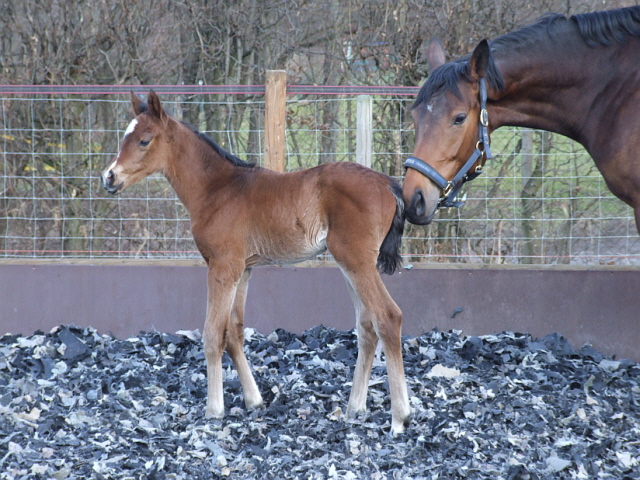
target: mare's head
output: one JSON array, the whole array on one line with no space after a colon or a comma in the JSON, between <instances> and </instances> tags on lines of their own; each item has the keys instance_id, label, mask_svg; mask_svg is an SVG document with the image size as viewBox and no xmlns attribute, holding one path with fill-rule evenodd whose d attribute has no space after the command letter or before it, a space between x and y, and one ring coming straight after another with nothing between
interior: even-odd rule
<instances>
[{"instance_id":1,"label":"mare's head","mask_svg":"<svg viewBox=\"0 0 640 480\"><path fill-rule=\"evenodd\" d=\"M411 111L414 124L416 142L412 156L427 164L448 181L452 180L475 151L478 143L480 110L479 91L479 81L486 76L490 60L490 48L484 39L476 48L470 57L456 62L445 63L444 49L439 41L431 41L427 54L431 73L420 91ZM406 217L411 223L425 225L431 222L443 194L443 188L415 169L409 167L406 172L403 187L403 196L406 206Z\"/></svg>"},{"instance_id":2,"label":"mare's head","mask_svg":"<svg viewBox=\"0 0 640 480\"><path fill-rule=\"evenodd\" d=\"M131 101L135 117L126 129L119 152L114 160L101 174L102 185L110 194L115 194L153 173L164 170L167 162L168 139L167 128L170 118L165 112L157 95L151 90L146 103L131 92Z\"/></svg>"}]
</instances>

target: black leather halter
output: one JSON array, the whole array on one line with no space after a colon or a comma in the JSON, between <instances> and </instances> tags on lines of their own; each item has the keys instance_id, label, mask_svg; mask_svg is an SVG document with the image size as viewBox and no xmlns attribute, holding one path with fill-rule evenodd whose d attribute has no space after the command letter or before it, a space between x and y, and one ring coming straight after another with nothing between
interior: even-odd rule
<instances>
[{"instance_id":1,"label":"black leather halter","mask_svg":"<svg viewBox=\"0 0 640 480\"><path fill-rule=\"evenodd\" d=\"M461 207L465 202L454 200L465 182L472 180L482 173L482 168L487 159L492 158L490 147L490 140L488 132L488 114L486 109L487 95L486 80L482 77L479 82L480 91L479 96L480 104L479 127L478 141L475 150L466 162L452 180L448 181L430 165L417 157L411 156L404 163L405 168L409 168L414 169L428 178L441 188L443 192L437 207ZM484 160L472 171L470 170L479 159Z\"/></svg>"}]
</instances>

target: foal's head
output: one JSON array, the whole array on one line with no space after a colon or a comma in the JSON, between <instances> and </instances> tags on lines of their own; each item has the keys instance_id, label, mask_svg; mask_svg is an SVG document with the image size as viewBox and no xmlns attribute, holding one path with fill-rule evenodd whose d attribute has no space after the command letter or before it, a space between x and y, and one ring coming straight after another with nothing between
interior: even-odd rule
<instances>
[{"instance_id":1,"label":"foal's head","mask_svg":"<svg viewBox=\"0 0 640 480\"><path fill-rule=\"evenodd\" d=\"M135 117L127 128L118 154L115 159L101 174L102 185L109 193L116 194L128 186L134 184L150 174L164 170L167 162L167 145L169 141L167 130L168 124L171 120L164 110L157 95L151 90L146 104L131 92L131 100Z\"/></svg>"}]
</instances>

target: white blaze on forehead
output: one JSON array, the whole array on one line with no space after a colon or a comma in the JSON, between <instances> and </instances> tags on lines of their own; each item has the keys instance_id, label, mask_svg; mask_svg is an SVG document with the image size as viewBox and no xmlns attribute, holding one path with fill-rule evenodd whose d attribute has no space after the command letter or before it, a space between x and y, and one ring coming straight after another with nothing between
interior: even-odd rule
<instances>
[{"instance_id":1,"label":"white blaze on forehead","mask_svg":"<svg viewBox=\"0 0 640 480\"><path fill-rule=\"evenodd\" d=\"M114 160L111 165L109 165L105 171L106 172L108 172L114 169L117 163L119 156L119 154Z\"/></svg>"},{"instance_id":2,"label":"white blaze on forehead","mask_svg":"<svg viewBox=\"0 0 640 480\"><path fill-rule=\"evenodd\" d=\"M127 127L124 133L123 141L129 134L130 134L134 131L138 123L137 119L133 119ZM117 162L119 157L119 153L118 155L109 168L110 170L115 168Z\"/></svg>"},{"instance_id":3,"label":"white blaze on forehead","mask_svg":"<svg viewBox=\"0 0 640 480\"><path fill-rule=\"evenodd\" d=\"M433 110L433 103L429 103L427 106L427 111L431 113Z\"/></svg>"},{"instance_id":4,"label":"white blaze on forehead","mask_svg":"<svg viewBox=\"0 0 640 480\"><path fill-rule=\"evenodd\" d=\"M136 126L138 123L137 119L133 119L128 126L125 131L124 136L125 137L134 131Z\"/></svg>"},{"instance_id":5,"label":"white blaze on forehead","mask_svg":"<svg viewBox=\"0 0 640 480\"><path fill-rule=\"evenodd\" d=\"M119 157L119 153L118 155L111 164L106 168L102 174L102 176L105 182L110 172L111 172L115 175L118 175L122 169L122 167L117 165ZM123 139L125 138L134 131L138 123L137 119L133 119L127 127L125 131Z\"/></svg>"}]
</instances>

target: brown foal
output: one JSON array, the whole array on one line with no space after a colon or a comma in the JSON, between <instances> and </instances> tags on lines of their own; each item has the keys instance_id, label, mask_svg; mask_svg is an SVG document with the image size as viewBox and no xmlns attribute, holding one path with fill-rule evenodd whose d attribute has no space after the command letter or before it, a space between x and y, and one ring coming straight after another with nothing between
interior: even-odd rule
<instances>
[{"instance_id":1,"label":"brown foal","mask_svg":"<svg viewBox=\"0 0 640 480\"><path fill-rule=\"evenodd\" d=\"M354 303L357 318L358 354L347 412L350 416L365 410L368 385L377 343L381 340L387 363L391 400L393 433L403 432L410 422L410 410L402 356L401 335L402 313L385 288L377 269L391 275L401 264L399 250L404 222L403 202L399 185L388 176L353 163L332 163L305 170L283 174L254 166L228 153L208 138L165 112L157 95L151 90L146 104L132 93L131 97L135 118L126 130L118 155L102 174L103 187L113 195L156 171L164 174L189 212L194 240L208 267L208 289L207 310L203 336L208 376L208 392L206 416L224 416L222 354L226 348L237 369L248 409L262 407L263 401L244 353L244 313L248 282L253 266L293 263L309 259L328 249L341 268Z\"/></svg>"}]
</instances>

